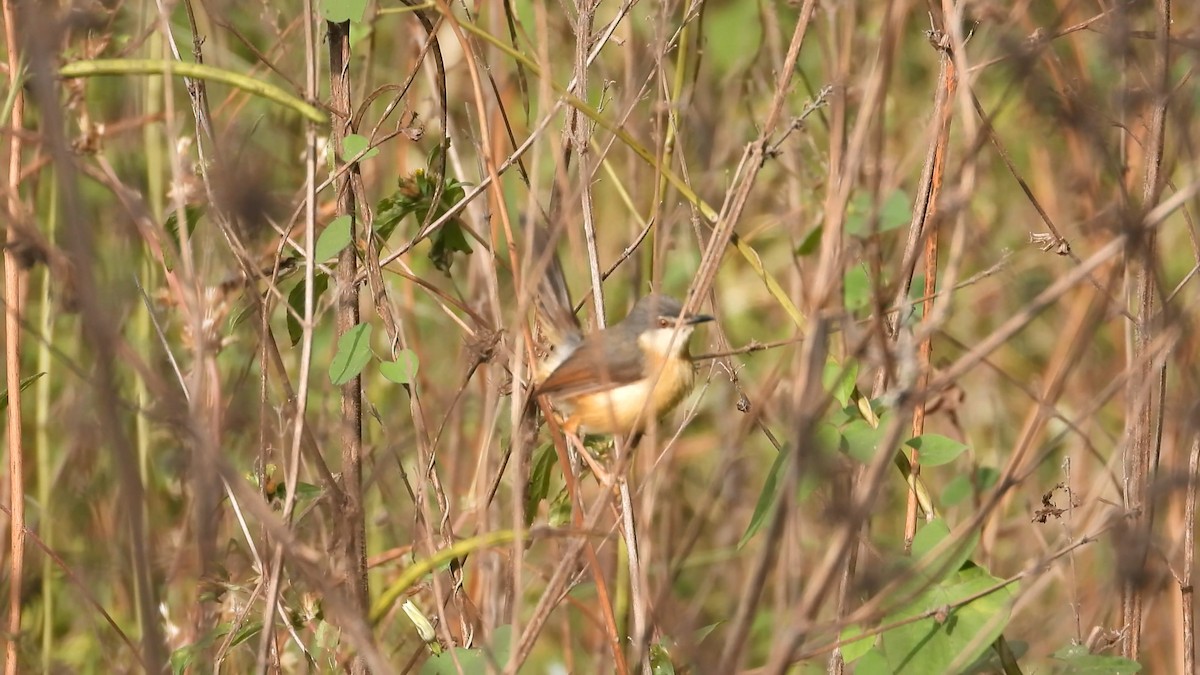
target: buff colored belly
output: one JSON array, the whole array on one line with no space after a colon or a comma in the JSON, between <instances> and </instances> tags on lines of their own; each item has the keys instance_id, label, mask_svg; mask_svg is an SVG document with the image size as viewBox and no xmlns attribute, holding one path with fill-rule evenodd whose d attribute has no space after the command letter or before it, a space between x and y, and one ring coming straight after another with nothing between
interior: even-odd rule
<instances>
[{"instance_id":1,"label":"buff colored belly","mask_svg":"<svg viewBox=\"0 0 1200 675\"><path fill-rule=\"evenodd\" d=\"M644 382L622 386L602 393L577 398L572 403L567 425L573 430L580 429L588 433L608 434L625 433L648 426L655 417L661 417L674 408L691 389L694 382L694 371L689 359L671 359L656 380L653 376Z\"/></svg>"}]
</instances>

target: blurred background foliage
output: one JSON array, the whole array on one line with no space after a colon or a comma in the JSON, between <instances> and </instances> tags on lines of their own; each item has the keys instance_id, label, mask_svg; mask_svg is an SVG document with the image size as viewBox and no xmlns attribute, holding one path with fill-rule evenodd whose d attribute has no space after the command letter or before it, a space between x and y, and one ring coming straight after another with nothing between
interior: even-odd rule
<instances>
[{"instance_id":1,"label":"blurred background foliage","mask_svg":"<svg viewBox=\"0 0 1200 675\"><path fill-rule=\"evenodd\" d=\"M22 398L27 526L55 555L29 544L20 596L20 672L133 672L147 621L157 622L176 671L336 671L358 652L310 579L286 564L272 630L262 631L270 538L204 457L209 446L280 514L296 418L276 372L265 375L259 301L292 387L301 382L303 340L312 340L305 425L336 475L343 427L338 372L363 375L363 486L371 603L423 560L454 543L516 527L519 501L535 529L570 526L563 474L544 429L519 466L504 459L513 442L513 351L523 354L527 304L512 263L526 258L521 223L555 204L565 270L585 323L595 325L579 184L591 183L597 266L606 271L650 224L649 236L603 285L609 324L652 287L683 298L696 277L713 227L701 201L718 210L743 179L742 152L759 139L801 10L798 3L735 1L599 3L589 41L627 11L588 69L586 92L558 107L575 70L577 5L532 2L457 4L424 4L323 2L314 11L349 21L353 133L339 162L360 155L358 228L353 235L331 184L316 192L316 311L310 334L303 330L307 121L295 108L225 83L205 82L212 136L201 130L182 77L103 75L55 80L62 127L53 129L27 86L23 128L12 129L15 72L9 71L5 137L25 139L7 237L33 251L23 261L21 377L35 376ZM924 432L948 454L920 473L940 517L922 526L928 551L951 532L969 545L907 597L890 583L922 578L904 544L906 478L892 469L879 485L844 590L835 576L810 617L796 614L831 543L849 526L848 491L880 451L881 433L898 402L874 389L878 372L913 363L914 342L888 342L879 319L906 275L900 261L934 128L940 53L933 45L950 21L963 36L940 207L939 303L930 371L935 379L1138 220L1156 82L1156 8L1149 3L1046 2L817 2L752 194L734 229L753 255L726 250L703 308L719 320L692 339L693 354L717 354L760 343L772 348L700 360L698 390L641 445L631 465L655 672L720 672L717 663L772 672L826 672L836 640L964 598L996 581L1020 578L964 605L944 659L897 630L845 648L855 672L935 672L941 666L976 672L1132 672L1119 599L1131 577L1146 595L1140 659L1147 672L1183 672L1187 613L1178 580L1189 577L1187 467L1197 432L1196 266L1200 261L1192 198L1159 225L1152 262L1165 389L1156 403L1162 439L1147 531L1125 524L1123 459L1128 448L1132 287L1116 255L931 395ZM331 108L327 24L316 20L316 44L306 49L304 3L108 0L18 7L15 52L23 68L121 58L194 61L194 44L207 65L305 97L306 62L318 68L316 103L328 120L347 117ZM375 645L398 672L457 672L443 651L454 648L464 673L504 664L568 547L561 536L537 536L526 544L492 543L429 569L371 623ZM559 599L521 672L607 672L615 668L603 615L611 612L633 657L627 552L610 512L592 534L598 560L580 558L569 594ZM1162 171L1164 199L1196 183L1197 8L1175 2ZM346 524L308 456L299 468L294 536L340 574L335 542ZM363 282L361 344L338 343L336 255L348 246L382 263L382 295ZM116 340L113 351L97 352L77 311L71 217L91 232L87 281ZM142 519L158 616L139 616L129 509ZM827 328L820 366L829 394L820 403L802 401L808 331L819 316ZM587 160L561 172L569 107L593 117ZM1063 256L1033 240L1049 230L1013 174L1024 181L1070 248ZM136 504L123 486L119 437L128 440L145 493ZM329 122L315 126L319 185L336 166ZM474 191L532 134L535 140L494 191ZM439 24L443 88L417 13ZM100 398L115 400L121 435L101 421ZM585 505L608 499L590 475L580 477ZM417 233L466 198L465 208L420 241ZM67 142L74 173L65 173L47 138ZM781 661L786 634L806 625L800 649ZM836 302L817 296L824 274L837 276ZM112 389L98 388L98 361L112 361ZM1121 552L1141 545L1151 552L1132 570ZM910 300L924 296L924 263L918 262ZM437 636L423 638L412 616L433 619ZM851 186L843 210L829 211L840 184ZM659 168L677 174L697 199L672 186ZM781 494L788 505L780 527L769 526ZM999 479L1018 451L1025 458L1008 482ZM848 143L855 125L867 125L864 146ZM61 206L68 188L81 199L75 212ZM179 379L205 397L183 401ZM801 326L784 309L785 298L801 310ZM593 576L608 579L605 607ZM820 423L804 432L810 402ZM756 265L781 286L773 295ZM969 104L972 93L995 133Z\"/></svg>"}]
</instances>

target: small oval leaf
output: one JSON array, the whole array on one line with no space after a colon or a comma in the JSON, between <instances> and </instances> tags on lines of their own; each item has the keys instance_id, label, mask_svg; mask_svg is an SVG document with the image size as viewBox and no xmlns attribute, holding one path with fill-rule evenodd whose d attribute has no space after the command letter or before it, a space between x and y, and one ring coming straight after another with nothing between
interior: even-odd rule
<instances>
[{"instance_id":1,"label":"small oval leaf","mask_svg":"<svg viewBox=\"0 0 1200 675\"><path fill-rule=\"evenodd\" d=\"M370 143L369 139L359 134L349 134L343 140L343 159L349 161L364 151L366 151L359 160L360 161L376 156L379 152L377 148L371 148L368 150Z\"/></svg>"},{"instance_id":2,"label":"small oval leaf","mask_svg":"<svg viewBox=\"0 0 1200 675\"><path fill-rule=\"evenodd\" d=\"M860 265L857 265L848 270L844 277L844 298L846 310L851 313L869 306L872 292L870 279L865 268Z\"/></svg>"},{"instance_id":3,"label":"small oval leaf","mask_svg":"<svg viewBox=\"0 0 1200 675\"><path fill-rule=\"evenodd\" d=\"M862 420L855 420L843 428L842 435L845 450L850 457L861 462L869 464L876 455L883 431L882 427L876 428Z\"/></svg>"},{"instance_id":4,"label":"small oval leaf","mask_svg":"<svg viewBox=\"0 0 1200 675\"><path fill-rule=\"evenodd\" d=\"M967 449L966 445L947 437L936 434L925 434L905 442L910 447L916 449L919 453L919 462L925 466L937 466L949 463L955 459Z\"/></svg>"},{"instance_id":5,"label":"small oval leaf","mask_svg":"<svg viewBox=\"0 0 1200 675\"><path fill-rule=\"evenodd\" d=\"M859 625L852 625L841 631L840 638L844 643L841 647L842 657L846 663L852 663L860 658L873 648L876 638L872 635L854 640L864 632Z\"/></svg>"},{"instance_id":6,"label":"small oval leaf","mask_svg":"<svg viewBox=\"0 0 1200 675\"><path fill-rule=\"evenodd\" d=\"M966 501L974 493L971 477L965 474L959 474L954 476L951 480L947 482L941 493L941 500L942 506L947 508L957 505Z\"/></svg>"},{"instance_id":7,"label":"small oval leaf","mask_svg":"<svg viewBox=\"0 0 1200 675\"><path fill-rule=\"evenodd\" d=\"M404 385L414 383L418 365L418 358L415 352L406 349L398 352L395 360L391 362L384 362L380 364L379 371L388 380L395 383Z\"/></svg>"},{"instance_id":8,"label":"small oval leaf","mask_svg":"<svg viewBox=\"0 0 1200 675\"><path fill-rule=\"evenodd\" d=\"M795 251L796 255L801 257L810 255L818 250L820 244L823 232L823 225L818 225L807 234Z\"/></svg>"},{"instance_id":9,"label":"small oval leaf","mask_svg":"<svg viewBox=\"0 0 1200 675\"><path fill-rule=\"evenodd\" d=\"M976 495L981 494L995 485L1000 477L999 471L994 468L985 466L976 468L972 474L958 474L948 482L942 491L942 505L948 507L957 505Z\"/></svg>"},{"instance_id":10,"label":"small oval leaf","mask_svg":"<svg viewBox=\"0 0 1200 675\"><path fill-rule=\"evenodd\" d=\"M854 390L858 371L858 365L856 361L850 360L844 365L831 359L825 363L822 380L824 387L831 393L834 398L843 408L847 406Z\"/></svg>"},{"instance_id":11,"label":"small oval leaf","mask_svg":"<svg viewBox=\"0 0 1200 675\"><path fill-rule=\"evenodd\" d=\"M303 331L299 317L304 317L305 286L303 280L289 292L288 303L291 310L286 315L287 328L291 345L294 346L298 344L303 335ZM318 304L321 297L327 289L329 278L327 274L316 274L313 281L314 307Z\"/></svg>"},{"instance_id":12,"label":"small oval leaf","mask_svg":"<svg viewBox=\"0 0 1200 675\"><path fill-rule=\"evenodd\" d=\"M358 324L350 329L339 338L336 352L331 363L329 374L331 382L335 385L343 385L359 375L371 358L370 342L371 324Z\"/></svg>"},{"instance_id":13,"label":"small oval leaf","mask_svg":"<svg viewBox=\"0 0 1200 675\"><path fill-rule=\"evenodd\" d=\"M317 262L323 262L339 254L351 242L351 227L352 219L348 214L337 217L327 225L320 235L314 249L314 257Z\"/></svg>"},{"instance_id":14,"label":"small oval leaf","mask_svg":"<svg viewBox=\"0 0 1200 675\"><path fill-rule=\"evenodd\" d=\"M950 530L944 520L937 518L927 523L916 531L912 544L912 556L913 560L919 560L929 553L950 534Z\"/></svg>"}]
</instances>

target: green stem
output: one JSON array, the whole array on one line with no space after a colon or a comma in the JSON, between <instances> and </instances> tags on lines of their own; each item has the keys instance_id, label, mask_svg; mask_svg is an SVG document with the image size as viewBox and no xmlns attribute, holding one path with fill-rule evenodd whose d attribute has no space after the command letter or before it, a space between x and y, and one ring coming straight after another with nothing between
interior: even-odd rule
<instances>
[{"instance_id":1,"label":"green stem","mask_svg":"<svg viewBox=\"0 0 1200 675\"><path fill-rule=\"evenodd\" d=\"M511 530L501 530L460 541L449 547L439 551L430 557L413 563L402 572L399 578L386 589L373 604L370 613L370 621L375 624L386 615L398 599L413 585L423 577L439 567L476 550L508 544L515 540L515 533Z\"/></svg>"},{"instance_id":2,"label":"green stem","mask_svg":"<svg viewBox=\"0 0 1200 675\"><path fill-rule=\"evenodd\" d=\"M37 497L40 508L37 528L46 547L54 548L54 518L51 513L52 491L54 474L49 434L50 426L51 389L53 382L53 356L50 345L54 344L54 320L50 290L52 282L49 266L44 268L40 302L39 328L42 339L38 340L36 372L44 374L35 385L35 447L37 470ZM54 562L50 556L42 556L42 654L43 672L51 672L54 649L54 615L55 573ZM46 202L46 238L53 240L57 219L57 182L52 174L46 181L49 186L49 196Z\"/></svg>"},{"instance_id":3,"label":"green stem","mask_svg":"<svg viewBox=\"0 0 1200 675\"><path fill-rule=\"evenodd\" d=\"M176 76L199 79L228 85L269 100L294 110L310 121L320 124L326 122L326 115L316 107L276 86L242 74L202 64L155 59L97 59L66 64L59 71L60 76L67 79L113 75L143 75Z\"/></svg>"}]
</instances>

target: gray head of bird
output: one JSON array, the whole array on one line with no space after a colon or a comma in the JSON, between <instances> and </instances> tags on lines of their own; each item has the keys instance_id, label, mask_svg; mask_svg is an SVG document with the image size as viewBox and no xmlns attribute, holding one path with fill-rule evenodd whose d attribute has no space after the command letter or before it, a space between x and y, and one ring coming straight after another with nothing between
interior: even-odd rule
<instances>
[{"instance_id":1,"label":"gray head of bird","mask_svg":"<svg viewBox=\"0 0 1200 675\"><path fill-rule=\"evenodd\" d=\"M688 340L696 325L713 320L712 315L684 313L682 303L672 297L660 294L650 294L640 299L621 324L622 328L637 335L637 340L645 347L662 354L673 353L682 353L687 350Z\"/></svg>"}]
</instances>

